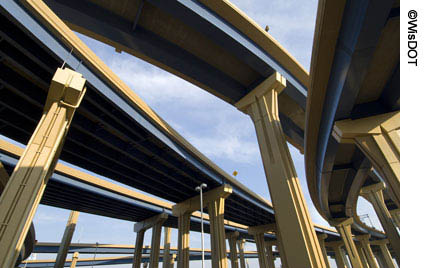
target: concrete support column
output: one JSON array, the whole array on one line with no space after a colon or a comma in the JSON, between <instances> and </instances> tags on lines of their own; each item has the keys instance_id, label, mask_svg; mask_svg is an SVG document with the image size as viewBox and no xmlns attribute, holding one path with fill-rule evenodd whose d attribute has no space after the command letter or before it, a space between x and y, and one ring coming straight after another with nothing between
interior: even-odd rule
<instances>
[{"instance_id":1,"label":"concrete support column","mask_svg":"<svg viewBox=\"0 0 426 268\"><path fill-rule=\"evenodd\" d=\"M268 232L274 231L275 233L276 229L276 224L265 224L267 225L253 226L249 227L248 229L248 233L254 237L255 239L258 255L259 263L260 268L269 267L266 252L266 243L264 239L264 234ZM278 241L277 244L279 244Z\"/></svg>"},{"instance_id":2,"label":"concrete support column","mask_svg":"<svg viewBox=\"0 0 426 268\"><path fill-rule=\"evenodd\" d=\"M369 267L367 259L361 244L360 242L355 242L356 247L359 255L360 257L361 263L363 267L367 268Z\"/></svg>"},{"instance_id":3,"label":"concrete support column","mask_svg":"<svg viewBox=\"0 0 426 268\"><path fill-rule=\"evenodd\" d=\"M164 227L164 241L163 260L163 267L165 267L169 268L171 264L171 259L170 248L171 232L171 228L167 227Z\"/></svg>"},{"instance_id":4,"label":"concrete support column","mask_svg":"<svg viewBox=\"0 0 426 268\"><path fill-rule=\"evenodd\" d=\"M254 235L254 239L255 239L258 256L259 266L261 268L267 268L267 260L265 250L265 246L264 233L258 233Z\"/></svg>"},{"instance_id":5,"label":"concrete support column","mask_svg":"<svg viewBox=\"0 0 426 268\"><path fill-rule=\"evenodd\" d=\"M54 267L57 268L63 268L65 263L69 248L75 229L76 224L78 219L79 213L78 211L71 211L62 239L58 252L56 259L56 261Z\"/></svg>"},{"instance_id":6,"label":"concrete support column","mask_svg":"<svg viewBox=\"0 0 426 268\"><path fill-rule=\"evenodd\" d=\"M159 264L160 245L161 239L161 235L162 227L163 223L167 220L167 214L160 214L165 216L163 219L158 221L153 227L152 232L151 246L150 259L150 268L158 268Z\"/></svg>"},{"instance_id":7,"label":"concrete support column","mask_svg":"<svg viewBox=\"0 0 426 268\"><path fill-rule=\"evenodd\" d=\"M72 257L72 261L70 267L70 268L74 268L76 267L79 256L79 253L78 252L74 252L74 253Z\"/></svg>"},{"instance_id":8,"label":"concrete support column","mask_svg":"<svg viewBox=\"0 0 426 268\"><path fill-rule=\"evenodd\" d=\"M284 267L309 267L316 268L325 266L322 254L299 182L280 121L278 109L278 95L285 89L286 81L279 73L275 73L235 104L237 108L249 115L254 123L270 193L273 205L277 227L277 237L281 260Z\"/></svg>"},{"instance_id":9,"label":"concrete support column","mask_svg":"<svg viewBox=\"0 0 426 268\"><path fill-rule=\"evenodd\" d=\"M354 120L349 119L336 122L334 127L333 134L336 139L340 142L354 142L368 158L379 173L383 178L388 186L389 194L394 202L399 208L400 204L400 111Z\"/></svg>"},{"instance_id":10,"label":"concrete support column","mask_svg":"<svg viewBox=\"0 0 426 268\"><path fill-rule=\"evenodd\" d=\"M228 240L228 242L230 250L230 254L231 268L238 268L238 261L237 244L237 240L239 236L239 232L237 231L234 232L226 233L226 237Z\"/></svg>"},{"instance_id":11,"label":"concrete support column","mask_svg":"<svg viewBox=\"0 0 426 268\"><path fill-rule=\"evenodd\" d=\"M395 266L388 248L387 245L389 243L388 239L384 239L382 240L377 240L371 241L371 244L374 245L378 245L380 248L381 256L387 268L394 268Z\"/></svg>"},{"instance_id":12,"label":"concrete support column","mask_svg":"<svg viewBox=\"0 0 426 268\"><path fill-rule=\"evenodd\" d=\"M363 251L365 254L368 264L370 268L378 268L378 265L376 261L375 262L375 258L371 248L369 238L370 240L371 235L367 234L363 235L360 235L356 236L362 247Z\"/></svg>"},{"instance_id":13,"label":"concrete support column","mask_svg":"<svg viewBox=\"0 0 426 268\"><path fill-rule=\"evenodd\" d=\"M209 215L210 223L210 238L212 254L212 267L227 268L227 261L226 242L224 220L225 198L221 197L213 201L208 202L207 206Z\"/></svg>"},{"instance_id":14,"label":"concrete support column","mask_svg":"<svg viewBox=\"0 0 426 268\"><path fill-rule=\"evenodd\" d=\"M58 159L68 130L75 111L84 96L86 80L80 74L66 68L57 70L52 80L42 116L25 150L15 168L0 198L0 267L10 267L14 266L30 226L36 210Z\"/></svg>"},{"instance_id":15,"label":"concrete support column","mask_svg":"<svg viewBox=\"0 0 426 268\"><path fill-rule=\"evenodd\" d=\"M240 268L246 268L245 257L244 248L245 244L245 240L243 238L242 240L238 240L237 243L239 253L240 263Z\"/></svg>"},{"instance_id":16,"label":"concrete support column","mask_svg":"<svg viewBox=\"0 0 426 268\"><path fill-rule=\"evenodd\" d=\"M266 253L267 263L268 267L273 268L275 268L275 263L274 265L275 258L273 254L273 245L276 244L276 241L268 241L266 242L265 243L266 249Z\"/></svg>"},{"instance_id":17,"label":"concrete support column","mask_svg":"<svg viewBox=\"0 0 426 268\"><path fill-rule=\"evenodd\" d=\"M392 220L392 217L387 208L384 202L383 194L383 190L385 186L383 182L381 182L376 184L367 186L362 188L360 194L365 198L372 204L377 215L385 232L387 237L393 248L395 252L397 262L399 263L400 255L400 236L398 231Z\"/></svg>"},{"instance_id":18,"label":"concrete support column","mask_svg":"<svg viewBox=\"0 0 426 268\"><path fill-rule=\"evenodd\" d=\"M133 264L132 268L140 268L142 256L142 251L145 231L153 227L152 236L151 246L150 261L151 267L158 267L159 255L160 246L161 230L163 223L168 219L168 214L162 213L157 215L143 221L139 222L134 225L134 230L137 234L134 255Z\"/></svg>"},{"instance_id":19,"label":"concrete support column","mask_svg":"<svg viewBox=\"0 0 426 268\"><path fill-rule=\"evenodd\" d=\"M335 259L337 267L340 268L348 268L345 263L345 255L342 249L342 248L344 245L343 241L335 241L331 242L328 242L327 241L326 246L332 248L335 255Z\"/></svg>"},{"instance_id":20,"label":"concrete support column","mask_svg":"<svg viewBox=\"0 0 426 268\"><path fill-rule=\"evenodd\" d=\"M144 238L145 230L140 230L137 234L136 239L134 252L132 268L140 268L142 258L142 254L143 242Z\"/></svg>"},{"instance_id":21,"label":"concrete support column","mask_svg":"<svg viewBox=\"0 0 426 268\"><path fill-rule=\"evenodd\" d=\"M178 268L189 268L189 256L190 252L189 243L190 225L190 221L191 213L184 213L178 216Z\"/></svg>"},{"instance_id":22,"label":"concrete support column","mask_svg":"<svg viewBox=\"0 0 426 268\"><path fill-rule=\"evenodd\" d=\"M210 233L212 264L212 268L227 268L227 262L226 241L224 223L224 219L225 199L232 193L232 189L233 188L226 184L211 190L203 194L203 205L208 207L210 226ZM198 195L173 206L172 211L173 215L180 217L185 214L189 215L193 212L201 209L200 206L200 196ZM178 263L178 268L187 268L189 265L189 244L188 247L188 262L187 266L180 266ZM181 261L181 257L179 254L179 264ZM188 233L189 231L189 218L188 220ZM184 254L182 259L187 257ZM183 240L179 236L179 241ZM178 247L181 247L180 243Z\"/></svg>"},{"instance_id":23,"label":"concrete support column","mask_svg":"<svg viewBox=\"0 0 426 268\"><path fill-rule=\"evenodd\" d=\"M331 221L331 225L335 227L339 233L343 241L352 266L352 267L356 268L361 267L361 261L359 256L354 242L352 237L351 226L353 223L353 219L351 218L345 218L341 219L337 219L333 221Z\"/></svg>"},{"instance_id":24,"label":"concrete support column","mask_svg":"<svg viewBox=\"0 0 426 268\"><path fill-rule=\"evenodd\" d=\"M390 213L393 220L396 226L400 229L400 209L392 209L394 210L390 210L389 213Z\"/></svg>"},{"instance_id":25,"label":"concrete support column","mask_svg":"<svg viewBox=\"0 0 426 268\"><path fill-rule=\"evenodd\" d=\"M327 268L330 268L330 264L327 256L327 252L325 244L325 239L329 236L326 234L322 233L317 235L322 252L322 254L324 258L325 264Z\"/></svg>"}]
</instances>

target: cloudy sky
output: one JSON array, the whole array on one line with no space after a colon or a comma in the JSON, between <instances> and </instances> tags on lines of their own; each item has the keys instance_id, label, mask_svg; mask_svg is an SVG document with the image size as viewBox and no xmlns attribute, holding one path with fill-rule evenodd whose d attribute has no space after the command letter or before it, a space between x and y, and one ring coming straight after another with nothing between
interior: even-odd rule
<instances>
[{"instance_id":1,"label":"cloudy sky","mask_svg":"<svg viewBox=\"0 0 426 268\"><path fill-rule=\"evenodd\" d=\"M238 179L248 187L261 196L270 199L253 125L249 117L219 99L183 80L158 68L124 53L118 53L112 48L84 36L78 36L127 84L154 110L184 137L208 157L228 173L238 170ZM236 0L231 1L263 27L269 25L269 33L281 43L308 71L309 69L317 4L317 0L272 0L267 2L258 0ZM135 236L132 230L133 223L81 213L73 240L73 242L124 244L134 244ZM48 242L59 242L70 211L40 205L34 220L38 241ZM314 223L329 225L314 209L307 190L303 157L297 150L289 146ZM360 206L360 214L369 214L374 225L379 226L370 205L362 200ZM191 238L191 247L200 247L199 233L192 233ZM250 260L250 267L258 267L257 260ZM145 236L145 244L150 244L150 233ZM173 232L172 237L176 246L177 233ZM131 267L131 265L119 265L114 267L118 268ZM52 257L51 255L37 256L37 259ZM206 247L209 247L209 241L207 236ZM255 249L254 245L250 245L248 249ZM200 267L198 263L190 267Z\"/></svg>"}]
</instances>

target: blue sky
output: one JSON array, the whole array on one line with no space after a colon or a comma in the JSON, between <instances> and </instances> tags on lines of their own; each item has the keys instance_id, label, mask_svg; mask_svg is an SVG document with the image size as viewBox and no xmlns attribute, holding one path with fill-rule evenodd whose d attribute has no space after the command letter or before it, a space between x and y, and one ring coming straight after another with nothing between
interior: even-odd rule
<instances>
[{"instance_id":1,"label":"blue sky","mask_svg":"<svg viewBox=\"0 0 426 268\"><path fill-rule=\"evenodd\" d=\"M113 48L83 36L78 36L127 84L154 110L184 137L225 171L231 174L234 170L238 171L237 179L261 196L270 199L253 124L248 116L214 96L175 76L125 53L117 53ZM317 4L317 0L270 0L266 5L264 1L244 0L234 0L233 3L263 27L269 25L269 33L281 43L308 71L309 69ZM73 240L73 242L128 244L134 244L133 223L81 213ZM59 242L70 211L40 205L34 220L37 233L37 240L45 242ZM312 204L307 190L303 155L290 145L290 149L312 218L315 223L328 226L327 222L318 214ZM359 206L360 214L368 214L376 227L381 228L370 205L362 199ZM200 247L199 233L192 233L191 238L191 247ZM249 260L250 267L258 267L257 260ZM37 259L53 258L53 255L38 255ZM172 234L172 245L176 245L176 230ZM145 235L145 244L150 244L150 234ZM132 267L130 265L112 266L117 268ZM209 240L206 236L206 247L209 247ZM254 245L249 245L247 249L255 249ZM194 264L190 267L198 267L200 263Z\"/></svg>"}]
</instances>

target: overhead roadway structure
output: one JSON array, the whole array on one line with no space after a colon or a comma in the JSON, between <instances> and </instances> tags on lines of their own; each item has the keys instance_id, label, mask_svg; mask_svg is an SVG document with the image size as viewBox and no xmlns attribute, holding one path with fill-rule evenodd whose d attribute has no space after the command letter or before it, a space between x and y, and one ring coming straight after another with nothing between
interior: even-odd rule
<instances>
[{"instance_id":1,"label":"overhead roadway structure","mask_svg":"<svg viewBox=\"0 0 426 268\"><path fill-rule=\"evenodd\" d=\"M287 89L279 96L280 114L283 130L288 140L303 152L303 144L305 120L305 107L308 82L308 73L281 45L247 16L228 1L156 0L128 0L119 2L112 0L107 1L87 0L82 1L48 0L46 3L71 29L110 45L118 51L123 51L149 62L190 82L231 104L235 104L276 71L287 79Z\"/></svg>"},{"instance_id":2,"label":"overhead roadway structure","mask_svg":"<svg viewBox=\"0 0 426 268\"><path fill-rule=\"evenodd\" d=\"M165 199L178 203L196 195L195 186L204 181L211 190L225 183L232 185L233 193L226 201L225 219L247 225L257 225L270 223L275 221L272 207L269 203L249 190L219 168L195 149L164 122L117 77L74 35L58 20L50 23L58 23L58 28L53 30L42 26L35 16L17 1L8 0L1 3L1 65L0 79L2 90L0 121L0 133L21 143L26 144L40 118L47 93L47 88L55 69L66 61L66 65L79 71L87 80L87 92L79 108L76 112L60 157L65 161L104 176ZM64 35L68 42L73 41L74 53L60 37Z\"/></svg>"},{"instance_id":3,"label":"overhead roadway structure","mask_svg":"<svg viewBox=\"0 0 426 268\"><path fill-rule=\"evenodd\" d=\"M345 218L353 218L352 230L355 234L370 233L373 239L383 238L384 234L362 223L356 212L357 202L362 188L385 180L384 201L388 210L399 209L399 126L400 92L399 29L400 23L399 10L399 1L339 1L319 0L311 66L311 78L307 101L307 109L305 140L305 165L309 191L314 204L322 216L329 221ZM378 145L394 152L376 153L372 140L382 139L390 141ZM399 260L399 233L396 243L390 243ZM388 236L393 234L386 232Z\"/></svg>"},{"instance_id":4,"label":"overhead roadway structure","mask_svg":"<svg viewBox=\"0 0 426 268\"><path fill-rule=\"evenodd\" d=\"M5 118L0 133L24 143L28 140L45 97L46 87L54 69L65 60L70 68L78 71L87 81L87 93L75 116L61 154L63 160L168 200L179 203L194 196L194 186L204 182L212 189L228 183L234 192L226 202L224 218L253 227L276 222L278 242L282 264L292 267L302 266L323 267L324 263L321 251L286 142L288 140L302 152L304 111L307 82L307 73L276 41L240 11L226 1L217 2L173 1L154 1L154 9L145 14L150 5L143 1L137 3L136 22L132 23L131 32L137 31L140 25L142 34L147 32L138 19L147 19L148 35L139 40L144 42L146 51L164 62L158 65L183 77L209 91L227 101L251 116L255 126L275 214L269 203L254 194L221 170L190 145L153 112L102 63L41 0L16 1L10 0L2 3L9 30L14 29L22 39L12 36L8 30L4 35L4 82L7 98L3 101ZM101 9L109 9L101 4L112 4L111 9L104 14L93 2L80 2L86 6L78 10L61 2L48 2L59 15L62 7L69 13L84 10L95 10L97 14L86 14L85 18L75 14L71 15L85 24L87 18L108 18L108 22L123 23L119 17L114 17L115 2L100 2ZM101 26L98 31L109 24L101 20L101 24L89 22L86 26ZM105 33L98 33L102 41L104 34L112 33L119 37L123 34L110 29ZM126 10L131 0L118 5ZM187 38L182 43L174 38L183 36ZM191 43L195 48L183 47ZM131 40L131 44L137 44L138 40ZM206 51L215 57L205 56ZM131 5L128 11L136 10ZM132 38L124 34L126 40ZM27 32L38 34L33 36Z\"/></svg>"},{"instance_id":5,"label":"overhead roadway structure","mask_svg":"<svg viewBox=\"0 0 426 268\"><path fill-rule=\"evenodd\" d=\"M56 168L55 172L50 179L40 204L47 205L70 210L88 213L96 215L135 222L139 222L164 212L170 215L163 226L178 228L177 217L172 215L172 203L163 201L117 185L98 178L83 172L59 163ZM13 170L23 149L4 140L0 140L0 161L10 175ZM248 235L247 226L233 222L225 221L225 230L230 231L239 231L241 238L252 240L251 236ZM191 217L190 230L200 232L201 228L200 212L194 212ZM204 216L205 219L204 224L205 231L209 233L210 226L208 220L208 216ZM318 227L318 231L326 232L333 235L333 232ZM266 234L266 239L274 239L274 234ZM131 229L128 233L132 233Z\"/></svg>"},{"instance_id":6,"label":"overhead roadway structure","mask_svg":"<svg viewBox=\"0 0 426 268\"><path fill-rule=\"evenodd\" d=\"M172 211L173 203L163 201L112 183L106 181L89 174L63 164L59 162L56 167L55 172L50 179L40 204L47 205L70 210L77 211L129 221L138 222L164 212L170 215L164 225L166 227L178 228L177 217L173 216ZM10 174L24 149L9 142L0 139L0 161ZM241 239L245 239L249 241L254 241L252 236L248 234L248 226L225 220L225 230L228 232L238 231ZM200 212L194 212L191 217L190 230L200 232L201 228ZM316 225L315 230L319 233L325 233L330 237L330 241L339 239L339 235L334 230L324 227ZM206 232L209 233L209 228L208 216L205 215L204 227ZM265 233L265 240L271 240L275 239L274 233Z\"/></svg>"}]
</instances>

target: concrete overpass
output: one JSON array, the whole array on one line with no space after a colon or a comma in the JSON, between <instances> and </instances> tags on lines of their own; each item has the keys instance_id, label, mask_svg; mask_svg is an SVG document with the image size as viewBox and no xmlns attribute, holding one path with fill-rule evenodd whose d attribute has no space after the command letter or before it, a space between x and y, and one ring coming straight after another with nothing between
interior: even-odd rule
<instances>
[{"instance_id":1,"label":"concrete overpass","mask_svg":"<svg viewBox=\"0 0 426 268\"><path fill-rule=\"evenodd\" d=\"M58 158L86 169L178 204L172 214L178 217L180 250L187 249L187 235L190 225L189 213L200 209L193 205L197 194L193 189L202 182L207 183L211 194L228 186L227 195L208 195L208 211L219 232L212 235L213 254L222 254L213 258L215 267L226 267L224 248L225 236L223 218L248 227L262 253L265 232L275 230L282 264L291 267L326 267L324 237L319 242L306 205L286 142L290 142L302 151L311 145L303 147L306 93L309 82L306 71L271 37L236 8L226 1L214 3L207 1L126 1L119 4L112 2L82 1L83 9L65 1L46 1L66 21L68 26L128 52L182 77L230 103L251 117L255 125L273 206L253 193L221 170L194 148L160 118L105 66L43 2L35 0L20 1L8 0L1 3L2 40L0 81L5 98L1 100L0 133L28 145L2 196L0 214L5 223L0 228L0 239L5 241L5 263L11 264L20 246ZM346 9L374 13L378 10L349 2ZM342 233L348 222L339 221L336 225L345 242L352 241L352 237ZM343 9L341 4L333 6L332 16L341 14ZM189 255L185 255L181 267L189 266ZM25 208L14 210L20 197ZM394 187L390 197L399 205ZM319 18L321 22L324 5L320 1ZM368 164L362 159L357 162L364 170ZM57 68L64 62L70 69ZM368 27L364 27L367 37L371 37Z\"/></svg>"},{"instance_id":2,"label":"concrete overpass","mask_svg":"<svg viewBox=\"0 0 426 268\"><path fill-rule=\"evenodd\" d=\"M375 239L383 237L378 231L361 222L356 212L358 199L361 194L372 203L399 262L399 232L395 223L400 220L398 215L393 216L388 212L399 209L399 149L400 71L399 50L399 1L320 1L318 11L310 75L311 80L307 100L307 110L305 140L305 165L310 195L319 213L332 224L349 227L357 235L368 233ZM359 259L354 255L351 265L358 265ZM353 225L348 221L342 225L345 219L353 219ZM347 241L346 246L349 250L353 245Z\"/></svg>"}]
</instances>

